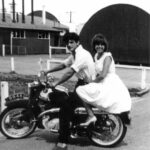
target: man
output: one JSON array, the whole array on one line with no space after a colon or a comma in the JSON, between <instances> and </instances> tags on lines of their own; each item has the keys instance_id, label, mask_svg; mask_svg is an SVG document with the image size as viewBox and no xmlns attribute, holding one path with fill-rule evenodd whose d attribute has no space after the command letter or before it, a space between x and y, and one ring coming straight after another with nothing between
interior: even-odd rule
<instances>
[{"instance_id":1,"label":"man","mask_svg":"<svg viewBox=\"0 0 150 150\"><path fill-rule=\"evenodd\" d=\"M61 78L53 83L53 87L55 87L58 85L63 83L69 79L75 74L77 75L78 81L76 85L76 87L80 85L83 85L89 83L94 77L95 79L95 71L93 59L90 53L81 46L79 41L79 37L76 33L70 32L72 33L66 33L65 37L64 35L65 40L67 43L67 47L70 52L71 52L71 56L68 58L62 63L46 72L44 73L48 74L48 73L64 69L65 68L67 68L66 72L65 72ZM60 109L60 128L59 139L57 144L55 148L54 147L55 150L66 149L67 147L69 132L69 124L73 116L73 112L75 108L82 105L82 103L75 92L70 95L69 99L63 101L63 103Z\"/></svg>"}]
</instances>

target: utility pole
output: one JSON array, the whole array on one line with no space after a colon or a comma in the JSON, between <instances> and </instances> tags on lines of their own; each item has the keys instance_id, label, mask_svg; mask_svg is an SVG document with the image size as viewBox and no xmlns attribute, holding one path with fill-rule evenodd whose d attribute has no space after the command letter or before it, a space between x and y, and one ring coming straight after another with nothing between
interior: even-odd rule
<instances>
[{"instance_id":1,"label":"utility pole","mask_svg":"<svg viewBox=\"0 0 150 150\"><path fill-rule=\"evenodd\" d=\"M2 12L3 14L2 21L5 22L5 11L4 0L2 0Z\"/></svg>"},{"instance_id":2,"label":"utility pole","mask_svg":"<svg viewBox=\"0 0 150 150\"><path fill-rule=\"evenodd\" d=\"M12 22L15 23L15 7L16 3L15 5L15 0L12 0L12 8L13 18Z\"/></svg>"},{"instance_id":3,"label":"utility pole","mask_svg":"<svg viewBox=\"0 0 150 150\"><path fill-rule=\"evenodd\" d=\"M16 15L15 8L15 4L16 6L15 0L12 0L12 3L10 3L11 9L11 18L13 23L17 22L16 21L15 13Z\"/></svg>"},{"instance_id":4,"label":"utility pole","mask_svg":"<svg viewBox=\"0 0 150 150\"><path fill-rule=\"evenodd\" d=\"M25 23L25 18L24 5L24 0L22 0L22 23Z\"/></svg>"},{"instance_id":5,"label":"utility pole","mask_svg":"<svg viewBox=\"0 0 150 150\"><path fill-rule=\"evenodd\" d=\"M34 7L34 0L31 0L31 24L34 24L34 9L33 11Z\"/></svg>"},{"instance_id":6,"label":"utility pole","mask_svg":"<svg viewBox=\"0 0 150 150\"><path fill-rule=\"evenodd\" d=\"M69 23L72 23L72 13L74 12L70 11L66 13L69 13Z\"/></svg>"}]
</instances>

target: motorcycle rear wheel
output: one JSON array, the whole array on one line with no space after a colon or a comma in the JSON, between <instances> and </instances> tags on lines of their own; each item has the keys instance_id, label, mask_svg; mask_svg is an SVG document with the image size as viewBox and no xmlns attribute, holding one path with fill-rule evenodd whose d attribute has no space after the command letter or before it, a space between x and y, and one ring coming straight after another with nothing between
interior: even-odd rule
<instances>
[{"instance_id":1,"label":"motorcycle rear wheel","mask_svg":"<svg viewBox=\"0 0 150 150\"><path fill-rule=\"evenodd\" d=\"M108 114L108 123L111 125L107 127L108 126L104 126L103 125L104 129L102 129L100 123L97 121L95 125L96 126L92 126L92 125L88 127L88 136L91 141L95 144L102 147L113 147L120 143L122 141L126 134L127 130L127 128L123 123L120 117L116 115L110 114Z\"/></svg>"},{"instance_id":2,"label":"motorcycle rear wheel","mask_svg":"<svg viewBox=\"0 0 150 150\"><path fill-rule=\"evenodd\" d=\"M37 125L35 121L35 117L33 113L30 112L30 115L29 115L27 120L23 119L25 120L20 119L23 111L27 110L26 106L22 106L20 103L14 107L9 107L7 108L1 113L0 118L0 130L4 136L6 136L8 138L15 139L19 139L24 138L28 136L34 132L36 128Z\"/></svg>"}]
</instances>

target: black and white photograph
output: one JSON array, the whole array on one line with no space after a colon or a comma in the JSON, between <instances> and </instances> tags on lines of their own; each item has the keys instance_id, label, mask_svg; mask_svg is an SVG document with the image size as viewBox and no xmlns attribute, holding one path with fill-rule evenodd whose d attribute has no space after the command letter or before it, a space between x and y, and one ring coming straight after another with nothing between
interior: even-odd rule
<instances>
[{"instance_id":1,"label":"black and white photograph","mask_svg":"<svg viewBox=\"0 0 150 150\"><path fill-rule=\"evenodd\" d=\"M148 150L150 147L150 8L148 0L45 0L0 0L0 150L113 150Z\"/></svg>"}]
</instances>

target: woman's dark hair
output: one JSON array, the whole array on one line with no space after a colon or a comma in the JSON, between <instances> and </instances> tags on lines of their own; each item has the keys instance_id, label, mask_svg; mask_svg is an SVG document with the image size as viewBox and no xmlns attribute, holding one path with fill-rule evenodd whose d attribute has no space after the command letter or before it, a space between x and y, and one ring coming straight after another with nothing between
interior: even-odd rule
<instances>
[{"instance_id":1,"label":"woman's dark hair","mask_svg":"<svg viewBox=\"0 0 150 150\"><path fill-rule=\"evenodd\" d=\"M98 34L96 34L92 39L92 49L95 53L96 52L95 49L95 45L96 45L99 44L97 45L101 44L105 46L104 52L108 50L108 42L106 38L100 33Z\"/></svg>"},{"instance_id":2,"label":"woman's dark hair","mask_svg":"<svg viewBox=\"0 0 150 150\"><path fill-rule=\"evenodd\" d=\"M63 39L65 43L68 43L69 40L74 40L75 42L79 42L80 38L79 40L79 35L74 32L68 32L64 35Z\"/></svg>"}]
</instances>

